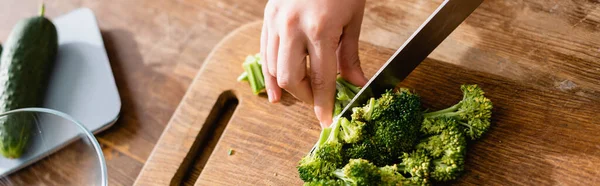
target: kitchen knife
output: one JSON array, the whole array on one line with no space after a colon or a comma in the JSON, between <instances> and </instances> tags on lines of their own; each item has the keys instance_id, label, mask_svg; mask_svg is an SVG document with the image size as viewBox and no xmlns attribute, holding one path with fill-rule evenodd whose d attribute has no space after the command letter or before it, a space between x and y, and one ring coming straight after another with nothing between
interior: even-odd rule
<instances>
[{"instance_id":1,"label":"kitchen knife","mask_svg":"<svg viewBox=\"0 0 600 186\"><path fill-rule=\"evenodd\" d=\"M385 93L385 91L392 89L406 77L457 27L481 4L483 0L445 0L429 17L388 60L370 80L366 84L342 111L340 116L350 118L351 112L351 108L363 105L369 99Z\"/></svg>"}]
</instances>

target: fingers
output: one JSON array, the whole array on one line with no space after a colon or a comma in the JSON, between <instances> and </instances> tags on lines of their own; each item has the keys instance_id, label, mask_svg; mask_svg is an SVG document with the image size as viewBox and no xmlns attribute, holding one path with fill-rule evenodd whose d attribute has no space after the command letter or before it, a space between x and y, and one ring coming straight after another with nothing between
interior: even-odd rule
<instances>
[{"instance_id":1,"label":"fingers","mask_svg":"<svg viewBox=\"0 0 600 186\"><path fill-rule=\"evenodd\" d=\"M307 103L313 103L313 96L309 79L306 75L306 51L304 43L299 37L295 37L292 33L285 31L281 32L282 37L280 41L277 63L277 74L276 76L278 85L300 100Z\"/></svg>"},{"instance_id":2,"label":"fingers","mask_svg":"<svg viewBox=\"0 0 600 186\"><path fill-rule=\"evenodd\" d=\"M268 32L273 33L268 35L267 48L267 55L268 71L272 76L276 76L277 74L277 63L279 43L279 37L275 31L271 29L270 28Z\"/></svg>"},{"instance_id":3,"label":"fingers","mask_svg":"<svg viewBox=\"0 0 600 186\"><path fill-rule=\"evenodd\" d=\"M268 66L267 57L269 53L267 49L268 41L268 30L266 24L268 23L264 22L263 21L263 26L261 34L261 38L260 49L261 56L262 72L265 79L265 85L268 96L268 98L271 103L275 103L279 102L281 95L281 88L277 85L277 81L275 77L269 73L268 68Z\"/></svg>"},{"instance_id":4,"label":"fingers","mask_svg":"<svg viewBox=\"0 0 600 186\"><path fill-rule=\"evenodd\" d=\"M360 65L360 62L358 52L359 44L358 46L361 25L362 21L362 12L356 15L346 27L343 34L341 38L339 47L337 51L337 58L338 66L340 71L340 75L346 80L352 84L363 87L368 81L364 74Z\"/></svg>"},{"instance_id":5,"label":"fingers","mask_svg":"<svg viewBox=\"0 0 600 186\"><path fill-rule=\"evenodd\" d=\"M332 121L332 115L334 104L335 91L336 67L337 66L335 62L336 58L336 50L338 42L320 41L313 42L314 45L307 47L309 48L310 62L310 69L311 87L314 98L314 109L322 127L328 127Z\"/></svg>"}]
</instances>

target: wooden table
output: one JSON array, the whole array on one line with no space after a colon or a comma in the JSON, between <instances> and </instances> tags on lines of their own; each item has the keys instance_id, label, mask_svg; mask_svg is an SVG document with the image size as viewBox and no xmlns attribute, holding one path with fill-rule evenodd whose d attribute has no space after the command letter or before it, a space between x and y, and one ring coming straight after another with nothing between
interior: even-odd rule
<instances>
[{"instance_id":1,"label":"wooden table","mask_svg":"<svg viewBox=\"0 0 600 186\"><path fill-rule=\"evenodd\" d=\"M178 1L160 0L149 1L141 0L65 0L47 2L47 16L54 17L79 7L89 7L96 13L123 103L121 119L113 127L97 136L106 155L110 185L131 185L134 181L190 83L210 51L227 33L243 24L262 19L262 11L266 1L240 1L230 0L216 1L182 0ZM557 89L595 99L600 99L600 2L589 0L551 0L547 1L527 0L520 1L486 0L477 11L429 56L431 58L506 77L519 82L524 82L546 89ZM398 48L442 0L423 1L419 0L379 0L368 1L364 19L361 40L376 45L388 48ZM4 41L13 25L20 19L36 13L38 0L2 0L0 8L0 41ZM60 166L52 166L63 157L76 153L68 148L52 156L54 160L36 164L13 175L20 184L35 184L26 179L34 173L55 173L63 171ZM52 183L53 179L62 179L52 176L46 182Z\"/></svg>"}]
</instances>

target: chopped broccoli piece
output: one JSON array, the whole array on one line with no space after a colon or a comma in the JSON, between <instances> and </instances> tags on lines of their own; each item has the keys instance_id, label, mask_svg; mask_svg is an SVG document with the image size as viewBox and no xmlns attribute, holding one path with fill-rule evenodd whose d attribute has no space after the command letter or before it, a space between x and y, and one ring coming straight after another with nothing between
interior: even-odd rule
<instances>
[{"instance_id":1,"label":"chopped broccoli piece","mask_svg":"<svg viewBox=\"0 0 600 186\"><path fill-rule=\"evenodd\" d=\"M333 116L338 116L341 112L344 109L360 90L360 87L353 85L346 81L340 76L338 76L336 80L336 96L334 105L334 109Z\"/></svg>"},{"instance_id":2,"label":"chopped broccoli piece","mask_svg":"<svg viewBox=\"0 0 600 186\"><path fill-rule=\"evenodd\" d=\"M458 178L464 167L464 161L466 154L466 148L467 144L465 134L460 130L458 122L454 118L444 117L440 117L433 119L433 123L438 124L438 127L433 127L441 130L435 134L424 139L417 145L417 149L421 149L428 152L429 156L433 158L432 163L433 166L431 176L435 181L446 181Z\"/></svg>"},{"instance_id":3,"label":"chopped broccoli piece","mask_svg":"<svg viewBox=\"0 0 600 186\"><path fill-rule=\"evenodd\" d=\"M345 143L355 143L363 139L363 130L365 126L365 123L360 121L350 121L346 118L344 117L337 119L341 126L340 139L343 139Z\"/></svg>"},{"instance_id":4,"label":"chopped broccoli piece","mask_svg":"<svg viewBox=\"0 0 600 186\"><path fill-rule=\"evenodd\" d=\"M260 58L259 54L257 54L253 56L248 56L242 65L244 72L236 79L239 81L248 81L254 94L258 95L259 93L264 91L265 87L264 77L262 73L262 66L260 62Z\"/></svg>"},{"instance_id":5,"label":"chopped broccoli piece","mask_svg":"<svg viewBox=\"0 0 600 186\"><path fill-rule=\"evenodd\" d=\"M402 161L399 165L398 163L397 166L398 171L409 175L412 177L408 177L406 181L414 184L421 185L427 185L430 172L430 167L431 159L425 151L421 150L416 150L410 153L403 153L402 157Z\"/></svg>"},{"instance_id":6,"label":"chopped broccoli piece","mask_svg":"<svg viewBox=\"0 0 600 186\"><path fill-rule=\"evenodd\" d=\"M399 162L398 158L404 152L410 151L418 141L419 131L422 121L421 107L420 98L406 89L402 89L397 92L388 91L379 98L375 100L371 99L366 106L355 110L353 117L357 120L363 120L367 122L366 132L368 133L365 138L371 138L367 140L364 140L362 145L357 145L350 148L360 148L351 150L355 155L362 154L364 157L351 157L354 158L363 158L371 161L378 166L383 166ZM359 149L363 149L364 153L360 153Z\"/></svg>"},{"instance_id":7,"label":"chopped broccoli piece","mask_svg":"<svg viewBox=\"0 0 600 186\"><path fill-rule=\"evenodd\" d=\"M342 165L343 161L342 147L343 145L339 139L340 126L339 121L322 130L320 138L313 148L310 153L301 160L297 168L299 172L300 178L306 182L332 178L333 171Z\"/></svg>"},{"instance_id":8,"label":"chopped broccoli piece","mask_svg":"<svg viewBox=\"0 0 600 186\"><path fill-rule=\"evenodd\" d=\"M335 179L320 179L322 180L318 180L307 182L304 183L304 186L343 186L347 185L341 180Z\"/></svg>"},{"instance_id":9,"label":"chopped broccoli piece","mask_svg":"<svg viewBox=\"0 0 600 186\"><path fill-rule=\"evenodd\" d=\"M366 106L360 107L355 107L352 109L352 113L351 117L353 121L361 121L366 122L371 121L372 115L374 108L376 105L376 99L374 98L370 98L365 105Z\"/></svg>"},{"instance_id":10,"label":"chopped broccoli piece","mask_svg":"<svg viewBox=\"0 0 600 186\"><path fill-rule=\"evenodd\" d=\"M237 81L248 81L248 74L245 70L243 73L242 71L242 75L241 73L239 77L238 75Z\"/></svg>"},{"instance_id":11,"label":"chopped broccoli piece","mask_svg":"<svg viewBox=\"0 0 600 186\"><path fill-rule=\"evenodd\" d=\"M360 186L371 185L375 183L379 183L381 181L381 177L380 172L378 167L366 160L362 159L352 159L342 168L344 169L339 169L334 172L334 175L341 180L342 180L348 185Z\"/></svg>"},{"instance_id":12,"label":"chopped broccoli piece","mask_svg":"<svg viewBox=\"0 0 600 186\"><path fill-rule=\"evenodd\" d=\"M491 112L493 107L491 101L483 95L486 94L476 85L462 85L461 89L463 92L463 99L458 103L448 108L441 110L424 114L424 118L449 117L455 118L460 125L462 125L465 132L472 140L478 139L480 137L486 132L490 125Z\"/></svg>"},{"instance_id":13,"label":"chopped broccoli piece","mask_svg":"<svg viewBox=\"0 0 600 186\"><path fill-rule=\"evenodd\" d=\"M378 168L380 169L381 182L380 185L387 186L391 186L402 185L402 184L406 179L403 175L399 173L396 165L389 165Z\"/></svg>"}]
</instances>

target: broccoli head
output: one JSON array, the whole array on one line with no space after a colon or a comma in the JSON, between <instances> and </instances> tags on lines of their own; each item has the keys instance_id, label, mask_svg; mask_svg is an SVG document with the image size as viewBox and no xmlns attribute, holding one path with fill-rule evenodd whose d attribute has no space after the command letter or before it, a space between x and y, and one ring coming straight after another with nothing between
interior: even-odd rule
<instances>
[{"instance_id":1,"label":"broccoli head","mask_svg":"<svg viewBox=\"0 0 600 186\"><path fill-rule=\"evenodd\" d=\"M373 125L372 141L378 148L375 150L380 154L386 154L385 158L373 162L379 166L384 166L396 162L399 156L404 152L408 152L413 149L414 145L418 142L420 128L422 121L421 104L419 96L410 92L406 89L401 89L395 93L390 91L382 95L382 97L378 98L375 106L372 111L371 120L368 125Z\"/></svg>"},{"instance_id":2,"label":"broccoli head","mask_svg":"<svg viewBox=\"0 0 600 186\"><path fill-rule=\"evenodd\" d=\"M352 121L360 121L367 124L363 129L363 140L344 149L347 153L348 158L360 158L367 159L378 166L383 166L399 162L398 161L403 152L409 152L418 141L420 126L422 122L422 116L420 98L406 89L401 89L396 92L389 91L384 94L378 99L372 98L362 107L357 107L353 108Z\"/></svg>"},{"instance_id":3,"label":"broccoli head","mask_svg":"<svg viewBox=\"0 0 600 186\"><path fill-rule=\"evenodd\" d=\"M378 185L385 186L393 186L402 185L403 183L404 182L409 181L403 175L399 173L396 165L388 165L379 168L380 170L381 183Z\"/></svg>"},{"instance_id":4,"label":"broccoli head","mask_svg":"<svg viewBox=\"0 0 600 186\"><path fill-rule=\"evenodd\" d=\"M352 108L352 113L351 117L352 121L361 121L366 122L371 121L371 116L376 105L376 99L371 97L363 107L356 107Z\"/></svg>"},{"instance_id":5,"label":"broccoli head","mask_svg":"<svg viewBox=\"0 0 600 186\"><path fill-rule=\"evenodd\" d=\"M338 138L340 129L339 122L329 127L323 129L320 138L308 155L301 159L297 168L301 179L306 182L332 178L332 174L337 168L342 166L343 160L343 154L342 147L343 145Z\"/></svg>"},{"instance_id":6,"label":"broccoli head","mask_svg":"<svg viewBox=\"0 0 600 186\"><path fill-rule=\"evenodd\" d=\"M411 176L406 178L405 183L411 183L408 185L429 185L429 180L431 159L425 151L421 150L416 150L410 153L403 153L402 158L402 162L397 165L397 171L403 173Z\"/></svg>"},{"instance_id":7,"label":"broccoli head","mask_svg":"<svg viewBox=\"0 0 600 186\"><path fill-rule=\"evenodd\" d=\"M484 96L485 93L476 85L462 85L461 89L463 93L463 99L458 103L448 108L441 110L424 114L424 118L449 117L455 118L460 125L462 125L463 130L470 139L474 140L479 138L486 132L490 125L491 112L493 107L490 100Z\"/></svg>"},{"instance_id":8,"label":"broccoli head","mask_svg":"<svg viewBox=\"0 0 600 186\"><path fill-rule=\"evenodd\" d=\"M304 186L345 186L345 184L343 181L336 179L320 179L322 180L318 180L307 182L304 183Z\"/></svg>"},{"instance_id":9,"label":"broccoli head","mask_svg":"<svg viewBox=\"0 0 600 186\"><path fill-rule=\"evenodd\" d=\"M422 126L422 130L431 135L423 139L416 147L417 149L426 151L432 159L432 168L431 177L437 181L446 181L456 179L464 169L464 161L466 154L466 150L467 142L464 134L461 130L457 120L450 117L440 117L433 119L429 119L430 124L425 124Z\"/></svg>"},{"instance_id":10,"label":"broccoli head","mask_svg":"<svg viewBox=\"0 0 600 186\"><path fill-rule=\"evenodd\" d=\"M351 159L343 168L335 171L334 174L337 178L344 181L348 185L361 186L368 185L372 185L381 182L381 177L380 173L379 168L370 162L366 160L362 159Z\"/></svg>"},{"instance_id":11,"label":"broccoli head","mask_svg":"<svg viewBox=\"0 0 600 186\"><path fill-rule=\"evenodd\" d=\"M360 141L363 137L363 130L365 127L365 123L360 121L350 121L344 117L340 117L337 122L341 125L340 139L342 139L346 143L355 143Z\"/></svg>"}]
</instances>

